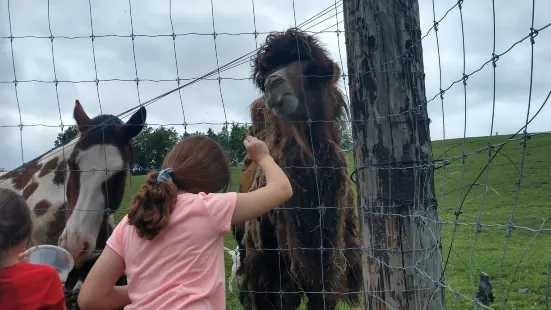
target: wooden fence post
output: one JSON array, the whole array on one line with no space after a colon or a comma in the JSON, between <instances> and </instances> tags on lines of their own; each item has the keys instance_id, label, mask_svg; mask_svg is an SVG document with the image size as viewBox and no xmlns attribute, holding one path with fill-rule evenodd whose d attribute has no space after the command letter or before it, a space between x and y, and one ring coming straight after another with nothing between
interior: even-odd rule
<instances>
[{"instance_id":1,"label":"wooden fence post","mask_svg":"<svg viewBox=\"0 0 551 310\"><path fill-rule=\"evenodd\" d=\"M423 59L418 0L343 0L343 6L348 64L350 97L355 145L356 175L363 243L363 262L366 309L444 309L444 289L440 280L442 270L440 228L438 223L433 174L434 169L425 92Z\"/></svg>"}]
</instances>

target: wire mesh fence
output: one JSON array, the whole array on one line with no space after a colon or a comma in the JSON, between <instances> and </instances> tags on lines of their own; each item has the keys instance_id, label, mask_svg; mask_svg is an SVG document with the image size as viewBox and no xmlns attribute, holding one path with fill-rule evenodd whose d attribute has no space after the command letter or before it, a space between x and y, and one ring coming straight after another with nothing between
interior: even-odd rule
<instances>
[{"instance_id":1,"label":"wire mesh fence","mask_svg":"<svg viewBox=\"0 0 551 310\"><path fill-rule=\"evenodd\" d=\"M371 74L381 76L401 74L398 65L410 56L410 50L423 46L424 72L414 72L425 77L426 100L399 114L379 114L371 119L375 122L396 122L406 115L417 114L430 116L433 162L405 165L389 161L383 166L370 166L359 150L352 128L368 128L363 120L349 119L338 124L354 197L360 170L409 170L434 172L438 218L436 222L421 212L408 214L361 204L355 196L354 209L366 220L408 218L412 221L430 222L440 228L441 240L426 239L426 248L416 250L414 263L375 261L395 273L404 273L404 281L414 281L409 276L432 282L431 288L407 286L416 303L407 308L426 308L422 301L426 290L443 290L447 309L548 308L551 256L549 252L549 161L546 154L551 150L548 101L551 93L547 67L551 19L551 7L546 1L419 1L422 35L397 58L366 71L349 75L346 45L352 37L367 28L345 29L342 0L273 2L260 0L187 2L175 1L3 1L0 11L2 55L0 59L1 135L0 187L12 187L23 195L39 220L45 244L68 232L59 227L58 212L66 219L75 212L111 214L119 221L142 182L145 171L159 168L164 155L180 138L200 133L215 139L228 151L232 165L232 190L239 190L245 152L240 144L250 125L256 124L250 115L251 103L259 96L250 73L251 62L272 31L296 27L315 37L326 46L330 57L341 69L337 84L348 104L350 86ZM132 117L145 118L146 126L132 139L133 159L121 157L122 162L130 162L131 181L125 183L124 194L113 209L99 205L81 210L82 202L71 205L69 175L75 170L82 174L105 171L101 180L116 177L116 163L108 161L109 149L104 148L99 159L87 164L70 162L71 153L86 150L80 140L117 145L104 123L113 119L92 118L98 114L113 115L132 126ZM304 178L296 184L312 190L297 195L310 205L286 205L276 208L276 215L310 207L320 214L332 209L344 210L352 208L350 204L329 205L328 181L308 173L327 175L344 168L338 161L314 156L310 166L285 164L286 172ZM381 294L367 290L338 292L328 290L327 271L319 270L321 290L313 292L303 287L283 288L284 276L267 285L270 289L249 292L251 296L277 296L281 305L303 292L311 300L321 295L321 308L330 309L331 294L380 298ZM328 252L345 253L350 248L324 244L322 226L328 225L322 215L316 215L316 247L294 247L281 243L272 248L247 249L276 254L278 270L287 270L285 254L299 250L318 254L304 265L323 258ZM313 119L316 111L307 110L304 118L285 124L301 129L313 151L312 128L328 120ZM431 279L421 269L431 251L441 251L443 276ZM373 250L391 254L402 249L389 239L384 248L359 247L365 258L376 260ZM248 289L225 281L235 289L227 292L227 309L241 309L239 296ZM101 216L85 216L90 235L101 235L106 225ZM397 309L396 288L385 288L387 299L380 301L389 309ZM309 92L309 81L325 77L300 71L302 91ZM401 1L391 1L376 14L388 18L392 9L406 7ZM489 282L495 299L492 303L478 291ZM90 120L74 111L74 99L79 99ZM224 247L236 249L235 236L227 234ZM226 276L232 272L232 257L226 255ZM79 139L75 128L93 127ZM306 107L324 109L325 97L318 106L306 103ZM108 186L107 192L116 195L120 189ZM57 172L64 172L61 181L56 183ZM407 25L399 25L399 31L410 31ZM392 141L392 132L380 133ZM364 283L372 278L364 270ZM54 191L45 182L57 184ZM95 242L85 250L95 250Z\"/></svg>"}]
</instances>

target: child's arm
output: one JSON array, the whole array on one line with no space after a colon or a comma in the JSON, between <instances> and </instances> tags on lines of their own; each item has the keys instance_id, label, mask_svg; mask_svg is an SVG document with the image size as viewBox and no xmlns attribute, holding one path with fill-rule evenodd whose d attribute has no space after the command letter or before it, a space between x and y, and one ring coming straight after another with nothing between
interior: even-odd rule
<instances>
[{"instance_id":1,"label":"child's arm","mask_svg":"<svg viewBox=\"0 0 551 310\"><path fill-rule=\"evenodd\" d=\"M293 194L292 188L289 179L283 171L275 162L271 156L265 143L253 137L247 137L244 143L250 156L258 165L263 172L266 178L266 186L247 193L237 193L237 199L232 219L232 224L238 224L255 218L273 209L278 205L283 203L289 199Z\"/></svg>"},{"instance_id":2,"label":"child's arm","mask_svg":"<svg viewBox=\"0 0 551 310\"><path fill-rule=\"evenodd\" d=\"M88 275L81 288L78 298L78 305L82 310L89 309L119 309L131 303L128 294L127 286L115 286L116 282L123 273L125 269L125 262L108 244L105 248Z\"/></svg>"}]
</instances>

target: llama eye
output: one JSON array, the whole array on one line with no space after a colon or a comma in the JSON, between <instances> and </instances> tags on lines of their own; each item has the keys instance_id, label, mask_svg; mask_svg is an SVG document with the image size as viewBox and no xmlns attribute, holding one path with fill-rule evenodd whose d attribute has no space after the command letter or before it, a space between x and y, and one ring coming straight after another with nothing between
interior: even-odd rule
<instances>
[{"instance_id":1,"label":"llama eye","mask_svg":"<svg viewBox=\"0 0 551 310\"><path fill-rule=\"evenodd\" d=\"M262 77L258 79L260 80L259 81L261 85L264 85L267 79L267 77Z\"/></svg>"}]
</instances>

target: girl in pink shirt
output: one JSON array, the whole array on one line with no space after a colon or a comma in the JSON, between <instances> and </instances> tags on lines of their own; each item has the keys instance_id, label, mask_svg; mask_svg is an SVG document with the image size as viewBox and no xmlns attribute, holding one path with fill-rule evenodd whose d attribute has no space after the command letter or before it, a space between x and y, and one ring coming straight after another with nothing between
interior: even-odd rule
<instances>
[{"instance_id":1,"label":"girl in pink shirt","mask_svg":"<svg viewBox=\"0 0 551 310\"><path fill-rule=\"evenodd\" d=\"M231 224L238 224L255 218L271 210L291 197L293 193L288 178L272 158L266 145L254 137L247 137L244 144L250 156L265 173L267 186L248 193L226 192L230 179L230 172L227 158L218 144L207 137L195 136L184 139L174 146L164 159L162 170L149 173L146 182L132 201L128 213L117 226L107 243L106 247L83 284L78 299L80 309L163 309L216 310L225 309L225 285L223 235L229 233ZM116 281L126 271L128 286L115 286Z\"/></svg>"}]
</instances>

